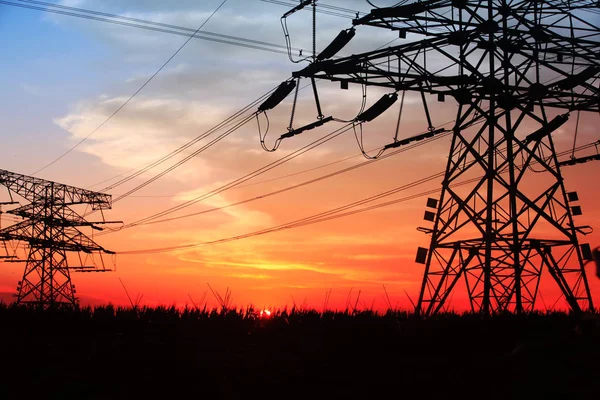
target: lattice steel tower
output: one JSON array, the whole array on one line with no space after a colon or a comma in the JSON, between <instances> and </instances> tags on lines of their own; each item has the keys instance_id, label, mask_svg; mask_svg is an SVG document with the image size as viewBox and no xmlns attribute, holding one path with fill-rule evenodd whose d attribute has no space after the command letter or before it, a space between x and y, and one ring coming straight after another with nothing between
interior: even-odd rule
<instances>
[{"instance_id":1,"label":"lattice steel tower","mask_svg":"<svg viewBox=\"0 0 600 400\"><path fill-rule=\"evenodd\" d=\"M107 223L106 221L96 222L88 222L71 207L78 205L90 205L91 209L101 211L111 208L111 196L37 178L0 170L0 184L8 189L11 204L18 204L14 195L26 200L30 203L6 212L25 219L0 230L0 240L25 242L28 246L28 253L23 277L17 288L17 303L33 304L46 308L64 305L73 306L78 303L71 277L71 271L82 272L97 272L108 271L101 257L101 253L114 254L96 243L77 228L85 226L100 229L95 225ZM68 252L76 252L82 262L81 253L89 255L95 252L99 253L99 265L87 266L68 266L67 257ZM16 262L9 254L9 261Z\"/></svg>"},{"instance_id":2,"label":"lattice steel tower","mask_svg":"<svg viewBox=\"0 0 600 400\"><path fill-rule=\"evenodd\" d=\"M424 134L395 140L384 148L395 148L449 131L432 126L430 94L439 102L456 105L456 118L451 128L452 140L440 199L429 199L431 227L426 230L431 236L429 248L419 249L417 261L426 265L417 311L429 315L440 311L452 292L461 288L467 292L472 311L488 314L505 310L519 312L533 310L542 272L547 271L573 311L593 308L583 262L591 257L589 245L579 246L577 234L585 228L573 220L579 212L576 194L566 192L560 167L577 161L559 162L551 135L574 114L599 111L600 29L591 22L599 17L586 10L598 7L595 1L430 0L376 9L353 20L353 26L366 25L397 31L404 44L341 58L332 58L354 35L354 27L344 31L305 68L294 73L293 77L337 81L346 89L350 83L388 88L392 91L355 120L356 125L368 121L395 102L399 92L416 92L420 94L429 129ZM291 93L290 80L287 87L281 86L279 92ZM294 136L294 131L281 137Z\"/></svg>"}]
</instances>

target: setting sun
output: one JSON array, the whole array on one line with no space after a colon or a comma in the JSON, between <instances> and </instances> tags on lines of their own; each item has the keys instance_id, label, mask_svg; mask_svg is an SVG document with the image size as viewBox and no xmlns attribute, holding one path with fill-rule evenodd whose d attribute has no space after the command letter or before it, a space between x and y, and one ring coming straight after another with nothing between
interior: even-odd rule
<instances>
[{"instance_id":1,"label":"setting sun","mask_svg":"<svg viewBox=\"0 0 600 400\"><path fill-rule=\"evenodd\" d=\"M575 99L573 90L598 91L592 68L574 78L567 56L555 66L539 65L539 78L522 78L495 109L521 113L511 135L496 134L488 153L489 128L476 128L483 120L496 122L495 131L506 131L508 122L482 117L491 99L487 82L485 51L473 41L464 41L472 77L463 77L453 56L431 49L417 57L411 41L423 39L415 32L391 30L371 13L369 2L325 1L335 3L335 14L323 3L313 39L311 12L291 13L289 37L281 31L280 17L290 9L272 2L184 2L74 0L40 9L14 3L2 5L3 48L10 52L0 77L7 100L3 111L8 124L1 169L26 177L55 182L112 196L93 216L79 205L89 222L74 216L64 223L71 229L77 224L89 239L73 231L71 249L106 250L105 255L72 253L73 278L78 294L62 296L85 305L197 305L237 307L247 304L269 304L276 307L348 308L350 293L362 293L352 304L363 309L413 308L422 293L433 293L431 305L447 298L451 309L467 310L482 290L501 307L519 302L538 309L570 307L551 273L541 273L546 254L537 250L536 243L571 243L561 254L556 248L553 257L572 254L571 261L578 265L578 243L589 253L600 243L600 231L573 234L571 226L597 228L600 210L596 203L598 162L575 163L572 159L597 160L597 108L584 94L568 119L562 107ZM17 289L36 299L36 282L23 278L27 249L12 246L0 253L6 261L0 271L0 299L11 302ZM0 223L6 238L39 243L48 240L21 235L23 219L32 217L27 202L4 190L0 194ZM510 249L534 249L537 255L529 276L505 280L505 266L529 256L521 250L505 255L504 241L514 242ZM572 273L577 299L600 295L600 282L594 277L584 284ZM519 196L502 172L508 159L516 169L523 160L532 163L513 179L519 182ZM562 164L559 179L553 163L538 166L542 150L552 148ZM455 267L462 271L452 293L441 293L443 272L452 275ZM530 110L530 91L547 103L548 117ZM472 92L474 107L465 107L467 99L458 95L465 84L482 86ZM429 262L432 279L424 286L425 258L417 262L417 249L432 256ZM486 280L470 270L483 271L480 256L496 262ZM363 72L352 56L360 54L374 66ZM453 142L458 163L444 176ZM509 157L503 150L514 136L520 150ZM274 318L276 308L257 308L256 317ZM432 243L432 232L437 225L449 231L438 235L446 242ZM561 90L543 90L547 76L560 83ZM453 128L459 107L466 113L460 131ZM398 65L421 76L380 70ZM64 242L64 229L53 229L58 250ZM452 51L460 51L461 34L449 38ZM499 239L487 252L482 244L487 237ZM103 14L102 20L88 20L85 11ZM320 59L303 58L314 45ZM522 291L513 290L514 282L528 282ZM45 232L41 219L30 232ZM355 26L349 21L358 15L367 18ZM564 193L577 195L568 208ZM540 131L543 118L556 122ZM572 207L577 212L572 221L567 217ZM203 297L208 284L216 291ZM188 27L203 27L197 36ZM442 182L456 182L443 191ZM497 227L493 235L479 233ZM430 76L443 71L435 83ZM290 54L302 63L290 63ZM553 192L552 201L540 201Z\"/></svg>"},{"instance_id":2,"label":"setting sun","mask_svg":"<svg viewBox=\"0 0 600 400\"><path fill-rule=\"evenodd\" d=\"M600 228L600 4L598 0L134 0L0 0L1 87L0 213L0 333L4 363L0 366L0 399L283 398L287 399L466 398L600 398Z\"/></svg>"}]
</instances>

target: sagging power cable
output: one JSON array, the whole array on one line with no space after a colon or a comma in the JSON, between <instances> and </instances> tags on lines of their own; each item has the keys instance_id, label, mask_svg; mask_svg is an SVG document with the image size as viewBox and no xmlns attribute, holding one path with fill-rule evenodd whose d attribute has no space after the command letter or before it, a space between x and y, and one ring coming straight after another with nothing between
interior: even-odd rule
<instances>
[{"instance_id":1,"label":"sagging power cable","mask_svg":"<svg viewBox=\"0 0 600 400\"><path fill-rule=\"evenodd\" d=\"M293 152L269 164L214 190L178 205L124 226L122 229L142 224L162 217L190 206L210 197L236 186L294 159L307 152L336 138L349 130L350 126L347 124Z\"/></svg>"},{"instance_id":2,"label":"sagging power cable","mask_svg":"<svg viewBox=\"0 0 600 400\"><path fill-rule=\"evenodd\" d=\"M234 236L216 240L177 246L119 252L119 254L126 255L133 255L163 253L225 243L244 239L266 234L332 220L382 208L441 192L441 188L431 190L369 206L354 210L350 209L366 204L411 188L438 178L444 175L444 171L421 179L369 197L332 209L287 223L241 235ZM450 187L457 187L479 181L482 177L477 177L451 184ZM557 154L562 156L568 154L568 151Z\"/></svg>"},{"instance_id":3,"label":"sagging power cable","mask_svg":"<svg viewBox=\"0 0 600 400\"><path fill-rule=\"evenodd\" d=\"M124 178L102 189L102 191L106 191L111 190L135 178L153 168L165 162L218 131L225 128L237 125L240 120L245 120L248 116L252 116L255 114L248 114L249 110L255 107L260 102L275 90L274 88L260 97L228 117L211 128L164 156L158 159L142 168L137 169L135 173L131 174Z\"/></svg>"},{"instance_id":4,"label":"sagging power cable","mask_svg":"<svg viewBox=\"0 0 600 400\"><path fill-rule=\"evenodd\" d=\"M201 153L219 142L234 132L253 119L254 115L250 115L237 124L203 146L185 157L176 163L130 190L125 193L118 196L113 200L113 204L134 193L150 184L187 162L194 158Z\"/></svg>"},{"instance_id":5,"label":"sagging power cable","mask_svg":"<svg viewBox=\"0 0 600 400\"><path fill-rule=\"evenodd\" d=\"M82 139L58 157L41 168L32 173L32 176L46 169L60 160L70 153L90 138L94 134L104 126L117 114L138 94L151 82L190 41L210 20L221 8L225 4L227 0L223 0L220 4L205 20L187 40L160 66L156 72L152 75L122 104L97 127L88 134Z\"/></svg>"},{"instance_id":6,"label":"sagging power cable","mask_svg":"<svg viewBox=\"0 0 600 400\"><path fill-rule=\"evenodd\" d=\"M137 18L129 17L92 10L39 1L19 0L19 3L9 1L1 0L0 4L43 12L85 19L100 22L110 23L117 25L142 29L154 32L164 33L186 37L190 36L194 29L176 25L163 23ZM242 47L248 49L264 51L280 54L287 54L287 47L283 45L235 36L206 31L201 31L193 37L195 39ZM22 3L29 3L42 5L42 7ZM293 48L294 52L301 50Z\"/></svg>"},{"instance_id":7,"label":"sagging power cable","mask_svg":"<svg viewBox=\"0 0 600 400\"><path fill-rule=\"evenodd\" d=\"M223 206L183 215L165 219L161 219L139 224L134 226L162 223L188 218L194 216L201 215L248 203L258 200L277 195L306 186L318 182L346 173L368 165L373 163L413 149L420 146L427 144L432 140L436 140L442 137L435 137L437 138L415 144L412 146L403 148L387 154L384 156L375 160L368 160L356 165L350 166L334 172L327 174L293 185L274 191Z\"/></svg>"},{"instance_id":8,"label":"sagging power cable","mask_svg":"<svg viewBox=\"0 0 600 400\"><path fill-rule=\"evenodd\" d=\"M313 49L313 54L303 57L303 50L300 50L299 55L301 58L297 60L292 56L292 48L291 39L288 28L287 23L287 18L294 13L298 11L311 4L314 0L303 0L302 2L291 10L285 13L280 19L281 26L284 34L284 39L286 44L288 56L289 60L293 63L298 63L311 60L315 55Z\"/></svg>"},{"instance_id":9,"label":"sagging power cable","mask_svg":"<svg viewBox=\"0 0 600 400\"><path fill-rule=\"evenodd\" d=\"M313 224L344 217L384 207L440 192L441 188L428 191L378 204L365 207L355 210L350 209L366 204L411 188L415 186L432 180L439 177L433 175L415 182L397 187L388 191L377 194L373 196L313 215L290 222L265 229L241 235L210 241L169 247L118 252L118 254L128 255L162 253L224 243L266 234ZM474 182L481 178L474 178L467 181L456 183L452 186L459 186Z\"/></svg>"}]
</instances>

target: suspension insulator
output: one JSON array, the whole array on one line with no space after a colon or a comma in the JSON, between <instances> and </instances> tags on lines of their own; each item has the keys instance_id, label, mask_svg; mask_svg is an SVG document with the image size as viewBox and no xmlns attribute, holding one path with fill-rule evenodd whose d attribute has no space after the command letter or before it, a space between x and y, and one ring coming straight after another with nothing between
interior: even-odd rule
<instances>
[{"instance_id":1,"label":"suspension insulator","mask_svg":"<svg viewBox=\"0 0 600 400\"><path fill-rule=\"evenodd\" d=\"M332 57L336 54L349 43L351 39L355 36L355 28L351 28L346 30L342 30L334 40L317 56L317 60L323 60L328 59Z\"/></svg>"},{"instance_id":2,"label":"suspension insulator","mask_svg":"<svg viewBox=\"0 0 600 400\"><path fill-rule=\"evenodd\" d=\"M265 111L273 108L283 101L292 91L296 86L296 80L283 81L276 90L272 93L270 97L265 100L258 108L259 112Z\"/></svg>"},{"instance_id":3,"label":"suspension insulator","mask_svg":"<svg viewBox=\"0 0 600 400\"><path fill-rule=\"evenodd\" d=\"M395 93L385 95L375 103L368 109L355 118L357 122L367 122L371 121L383 113L397 101L398 97L399 96Z\"/></svg>"},{"instance_id":4,"label":"suspension insulator","mask_svg":"<svg viewBox=\"0 0 600 400\"><path fill-rule=\"evenodd\" d=\"M419 141L433 137L439 134L447 132L447 130L443 128L439 128L439 129L431 131L426 132L422 134L417 135L391 143L383 147L386 149L395 148L410 144L410 143Z\"/></svg>"},{"instance_id":5,"label":"suspension insulator","mask_svg":"<svg viewBox=\"0 0 600 400\"><path fill-rule=\"evenodd\" d=\"M280 139L283 139L291 137L299 134L305 131L310 130L323 125L324 124L334 119L330 116L325 118L324 118L312 123L296 129L291 130L288 132L280 136Z\"/></svg>"},{"instance_id":6,"label":"suspension insulator","mask_svg":"<svg viewBox=\"0 0 600 400\"><path fill-rule=\"evenodd\" d=\"M526 141L529 142L534 141L538 141L550 134L559 128L568 120L569 116L568 114L564 114L557 116L545 125L540 128L536 131L530 134L526 137Z\"/></svg>"}]
</instances>

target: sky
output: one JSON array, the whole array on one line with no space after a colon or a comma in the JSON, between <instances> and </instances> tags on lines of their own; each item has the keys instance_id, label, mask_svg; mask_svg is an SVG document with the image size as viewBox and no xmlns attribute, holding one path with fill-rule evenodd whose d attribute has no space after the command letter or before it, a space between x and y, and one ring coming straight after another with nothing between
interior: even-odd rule
<instances>
[{"instance_id":1,"label":"sky","mask_svg":"<svg viewBox=\"0 0 600 400\"><path fill-rule=\"evenodd\" d=\"M178 251L149 254L126 254L137 250L170 247L234 237L294 221L386 191L445 170L449 138L295 189L225 209L162 223L142 225L93 238L104 247L122 254L104 260L116 270L108 273L72 275L79 295L86 302L128 304L123 284L132 297L142 296L141 304L186 304L205 298L210 306L216 305L207 284L223 295L229 287L236 305L279 306L298 304L321 308L330 290L329 306L343 308L349 297L361 307L385 308L384 286L392 304L407 308L418 296L424 267L414 262L417 247L428 247L429 237L415 229L426 224L422 219L427 197L420 197L356 215L239 240ZM4 54L0 68L1 168L31 176L91 133L136 91L186 41L186 37L8 6L0 4L0 44ZM284 54L192 39L159 74L115 116L77 148L35 176L97 191L185 144L289 78L302 65L293 63ZM253 120L204 152L144 188L119 201L103 215L109 220L130 223L200 196L287 155L338 127L330 125L284 141L276 152L266 152L260 147L258 124ZM174 213L172 217L224 206L292 186L364 162L352 132L348 132L256 178ZM285 46L280 17L288 8L260 0L228 0L201 30ZM59 4L197 29L223 1L92 0L65 0ZM598 226L600 214L594 182L599 166L591 162L564 172L567 189L578 191L587 225ZM337 84L319 82L324 114L351 120L360 108L362 93L358 86L341 92ZM372 149L392 142L398 113L397 107L364 127L365 148ZM393 32L361 26L343 56L376 48L398 38ZM424 131L427 125L417 97L407 94L399 135L404 138ZM323 49L339 31L351 26L350 18L318 14L317 49ZM311 14L302 11L289 20L292 47L311 49ZM115 199L207 143L213 135L169 161L127 183L108 190ZM292 106L289 98L269 114L270 129L267 143L287 129ZM294 126L313 122L317 115L309 88L300 92ZM0 292L13 292L24 265L4 263L0 272ZM584 115L579 129L578 144L598 140L597 115ZM439 103L432 107L434 125L441 126L453 118L454 107ZM558 151L573 145L573 126L568 124L554 135ZM397 199L440 187L441 178L383 199ZM366 12L372 8L364 1L329 1L325 4ZM587 268L593 293L600 299L600 287L590 264ZM368 88L367 104L375 102L385 91ZM600 244L600 237L593 233L584 239L594 246ZM558 296L550 287L544 295L551 304ZM12 221L2 214L2 227ZM381 0L379 6L396 4Z\"/></svg>"}]
</instances>

